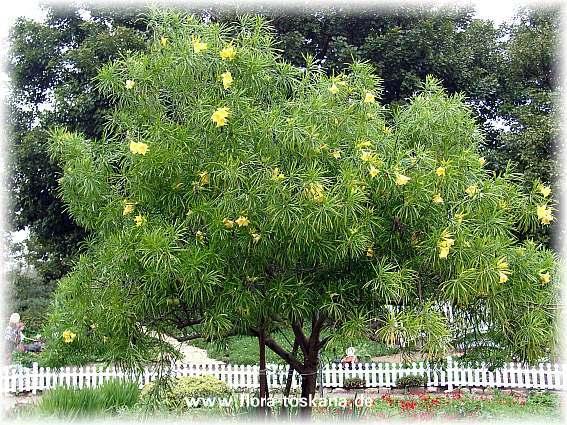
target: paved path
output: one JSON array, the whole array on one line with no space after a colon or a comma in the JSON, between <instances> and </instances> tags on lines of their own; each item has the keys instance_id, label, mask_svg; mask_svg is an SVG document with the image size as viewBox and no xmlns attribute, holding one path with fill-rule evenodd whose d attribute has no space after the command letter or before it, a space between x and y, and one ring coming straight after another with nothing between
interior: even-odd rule
<instances>
[{"instance_id":1,"label":"paved path","mask_svg":"<svg viewBox=\"0 0 567 425\"><path fill-rule=\"evenodd\" d=\"M176 348L180 350L183 355L183 357L180 362L190 364L224 364L224 362L215 359L211 359L208 355L206 350L193 346L188 343L178 343L175 339L171 338L165 338L166 341Z\"/></svg>"}]
</instances>

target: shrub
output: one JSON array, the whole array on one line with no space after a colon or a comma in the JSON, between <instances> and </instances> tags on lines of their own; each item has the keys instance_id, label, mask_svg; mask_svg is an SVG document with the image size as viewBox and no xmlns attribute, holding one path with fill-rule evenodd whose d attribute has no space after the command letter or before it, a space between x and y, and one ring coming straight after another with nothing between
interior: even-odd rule
<instances>
[{"instance_id":1,"label":"shrub","mask_svg":"<svg viewBox=\"0 0 567 425\"><path fill-rule=\"evenodd\" d=\"M354 378L349 378L345 379L343 386L344 389L352 389L363 388L365 387L365 383L364 379L357 377L352 377Z\"/></svg>"},{"instance_id":2,"label":"shrub","mask_svg":"<svg viewBox=\"0 0 567 425\"><path fill-rule=\"evenodd\" d=\"M182 409L186 408L186 399L191 398L226 397L231 396L231 391L227 384L211 376L196 376L194 377L183 377L173 379L170 385L165 385L161 394L157 394L156 404L161 404L170 409ZM157 389L154 382L145 385L141 393L140 399L142 403L152 403L152 397Z\"/></svg>"},{"instance_id":3,"label":"shrub","mask_svg":"<svg viewBox=\"0 0 567 425\"><path fill-rule=\"evenodd\" d=\"M397 381L396 385L401 388L416 387L421 387L427 385L427 377L424 375L407 375L409 376L400 377Z\"/></svg>"},{"instance_id":4,"label":"shrub","mask_svg":"<svg viewBox=\"0 0 567 425\"><path fill-rule=\"evenodd\" d=\"M40 367L45 366L45 362L42 356L42 353L24 352L14 351L11 356L11 364L18 364L22 366L22 367L26 367L31 368L34 362L37 362Z\"/></svg>"},{"instance_id":5,"label":"shrub","mask_svg":"<svg viewBox=\"0 0 567 425\"><path fill-rule=\"evenodd\" d=\"M559 406L559 396L550 392L546 391L532 391L529 395L527 401L527 405L533 405L542 406L555 407Z\"/></svg>"},{"instance_id":6,"label":"shrub","mask_svg":"<svg viewBox=\"0 0 567 425\"><path fill-rule=\"evenodd\" d=\"M134 406L138 400L140 392L135 383L120 381L110 381L97 388L89 388L75 389L64 387L55 388L46 392L42 397L38 407L40 413L64 417L83 416L114 412L121 408Z\"/></svg>"}]
</instances>

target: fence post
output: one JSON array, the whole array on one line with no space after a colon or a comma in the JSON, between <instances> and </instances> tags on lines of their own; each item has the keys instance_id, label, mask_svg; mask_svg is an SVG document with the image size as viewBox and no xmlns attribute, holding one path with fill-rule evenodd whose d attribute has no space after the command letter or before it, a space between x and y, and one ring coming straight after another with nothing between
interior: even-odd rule
<instances>
[{"instance_id":1,"label":"fence post","mask_svg":"<svg viewBox=\"0 0 567 425\"><path fill-rule=\"evenodd\" d=\"M33 361L32 366L32 371L30 379L30 383L33 396L37 393L37 389L39 385L39 376L38 363Z\"/></svg>"},{"instance_id":2,"label":"fence post","mask_svg":"<svg viewBox=\"0 0 567 425\"><path fill-rule=\"evenodd\" d=\"M452 357L448 355L447 360L447 383L448 391L453 391L453 364Z\"/></svg>"}]
</instances>

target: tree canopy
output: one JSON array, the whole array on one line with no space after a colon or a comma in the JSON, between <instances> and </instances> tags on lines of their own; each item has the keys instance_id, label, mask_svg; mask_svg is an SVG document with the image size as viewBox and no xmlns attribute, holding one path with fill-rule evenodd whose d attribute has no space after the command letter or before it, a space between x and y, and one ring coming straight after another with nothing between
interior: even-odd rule
<instances>
[{"instance_id":1,"label":"tree canopy","mask_svg":"<svg viewBox=\"0 0 567 425\"><path fill-rule=\"evenodd\" d=\"M92 233L86 249L72 272L60 281L51 318L50 347L54 356L99 348L106 359L133 366L172 349L162 341L165 333L184 341L196 334L219 339L233 332L264 335L266 345L303 375L303 396L313 392L319 352L331 338L375 332L383 341L439 358L460 339L461 328L452 326L443 313L443 305L452 305L473 331L472 349L487 344L519 360L533 362L554 354L557 268L553 253L531 241L518 242L517 235L552 223L554 206L549 187L536 180L528 191L520 175L507 172L495 177L484 169L485 159L477 153L483 137L461 95L448 95L436 79L428 77L420 93L395 112L390 126L384 121L384 107L380 105L381 82L368 63L354 62L344 74L327 75L309 59L302 69L285 62L274 48L274 33L261 17L244 16L237 25L207 24L184 14L156 12L152 19L153 37L148 52L131 53L102 67L96 86L117 105L108 119L106 136L98 141L60 128L51 133L50 153L64 171L60 181L61 195L73 219ZM292 328L301 350L298 354L276 342L270 335L285 327Z\"/></svg>"}]
</instances>

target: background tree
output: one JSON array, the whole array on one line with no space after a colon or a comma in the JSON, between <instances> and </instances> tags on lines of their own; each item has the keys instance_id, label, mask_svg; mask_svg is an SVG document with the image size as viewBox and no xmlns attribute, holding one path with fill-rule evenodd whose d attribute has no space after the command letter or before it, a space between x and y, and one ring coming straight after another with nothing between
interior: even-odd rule
<instances>
[{"instance_id":1,"label":"background tree","mask_svg":"<svg viewBox=\"0 0 567 425\"><path fill-rule=\"evenodd\" d=\"M472 318L469 323L477 332L482 325L489 327L491 341L513 358L530 363L553 355L555 343L556 270L554 254L530 241L520 244L514 235L553 222L553 204L548 187L538 182L526 193L521 179L510 173L490 178L477 151L482 137L461 95L448 96L437 81L428 77L422 93L395 111L392 127L386 126L379 98L380 83L368 64L354 62L347 73L328 77L309 59L302 70L276 56L273 37L262 18L243 17L238 26L199 23L194 17L157 12L152 45L147 53L132 53L103 67L98 77L98 87L116 102L104 140L90 141L80 134L58 130L52 133L51 152L64 170L60 191L74 219L93 233L87 252L58 287L50 333L52 351L79 351L106 344L105 358L127 365L140 364L157 353L172 353L163 340L164 333L185 341L197 334L219 339L233 332L257 334L269 348L302 374L302 397L314 396L319 352L332 337L361 335L374 330L383 341L439 359L458 338L441 310L447 303ZM290 327L299 345L298 354L276 342L270 334Z\"/></svg>"},{"instance_id":2,"label":"background tree","mask_svg":"<svg viewBox=\"0 0 567 425\"><path fill-rule=\"evenodd\" d=\"M145 27L136 10L123 9L118 14L110 10L90 8L90 18L75 7L50 5L45 23L19 19L11 30L10 73L12 82L9 109L9 122L11 129L11 220L14 229L28 229L31 237L27 242L27 260L36 266L41 265L37 271L44 285L51 286L69 270L70 262L86 235L84 230L71 219L56 195L57 187L56 175L60 170L48 159L47 146L48 130L55 125L63 125L91 137L102 137L104 117L110 105L109 99L102 97L94 88L92 79L103 64L129 50L145 49Z\"/></svg>"}]
</instances>

